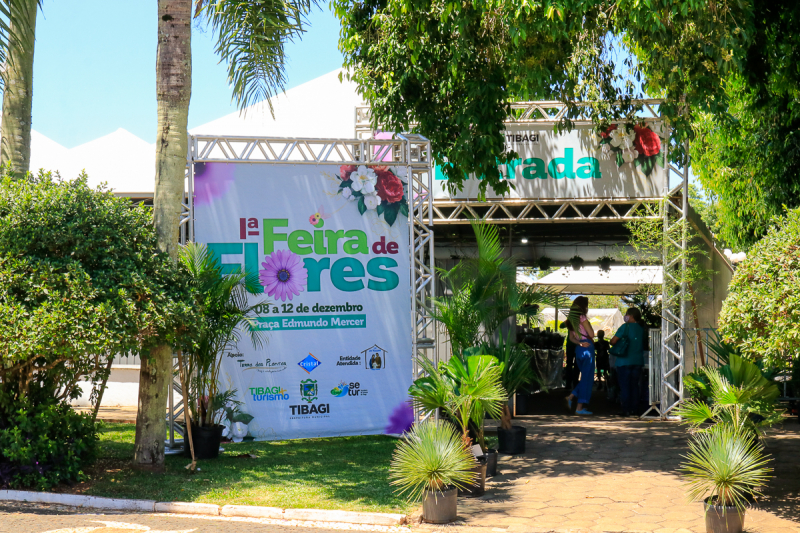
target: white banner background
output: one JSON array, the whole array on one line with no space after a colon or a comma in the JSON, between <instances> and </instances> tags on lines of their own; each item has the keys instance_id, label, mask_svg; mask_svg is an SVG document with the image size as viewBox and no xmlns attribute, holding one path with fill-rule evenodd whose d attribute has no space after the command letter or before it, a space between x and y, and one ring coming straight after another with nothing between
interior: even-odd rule
<instances>
[{"instance_id":1,"label":"white banner background","mask_svg":"<svg viewBox=\"0 0 800 533\"><path fill-rule=\"evenodd\" d=\"M578 126L568 133L556 134L551 125L507 125L505 133L507 148L516 152L519 157L513 165L500 165L501 173L513 182L515 189L506 198L545 199L591 198L659 198L665 194L668 184L668 173L665 160L667 132L660 123L649 122L646 128L638 127L615 147L609 140L601 144L603 138L595 132L591 126ZM454 196L448 193L442 170L437 167L434 185L434 199L477 199L480 181L472 177L465 182L463 190ZM500 198L492 189L487 188L486 198ZM635 155L640 156L638 162L630 159ZM646 157L650 159L645 166L641 164ZM595 172L590 172L591 165L596 165ZM648 174L646 165L653 165ZM568 175L570 165L572 178ZM617 152L623 160L617 159ZM555 165L551 172L551 162Z\"/></svg>"},{"instance_id":2,"label":"white banner background","mask_svg":"<svg viewBox=\"0 0 800 533\"><path fill-rule=\"evenodd\" d=\"M318 165L208 163L195 166L195 213L197 242L209 244L228 268L243 266L265 270L265 236L283 234L287 240L274 240L274 251L289 250L290 241L311 253L299 256L300 266L308 259L318 262L329 258L331 267L319 271L319 291L313 291L315 274L309 271L303 292L283 301L261 294L251 300L269 302L258 315L274 326L263 349L255 349L246 334L235 349L223 354L222 386L237 390L242 410L256 417L249 425L249 434L258 439L276 439L384 433L393 422L410 417L407 391L411 381L411 303L408 219L400 213L392 226L373 209L360 214L356 201L348 201L339 191L340 166ZM315 238L328 235L324 231L359 230L365 233L368 253L345 254L345 241L357 242L352 233L338 239L334 255L331 239L312 245L300 229ZM391 290L370 290L370 280L391 284L392 276L384 271L392 271L399 281ZM364 268L364 277L357 277L358 264L336 269L335 262L344 258L356 259ZM343 291L334 286L331 277L337 275L341 285L364 283L361 290ZM384 265L382 273L369 261L389 257L397 266ZM269 229L263 220L287 219L288 226ZM315 306L345 306L339 310L313 311ZM314 225L310 217L322 210L322 225ZM403 169L390 169L405 181ZM282 329L299 323L307 323L299 329ZM326 323L328 329L317 329Z\"/></svg>"}]
</instances>

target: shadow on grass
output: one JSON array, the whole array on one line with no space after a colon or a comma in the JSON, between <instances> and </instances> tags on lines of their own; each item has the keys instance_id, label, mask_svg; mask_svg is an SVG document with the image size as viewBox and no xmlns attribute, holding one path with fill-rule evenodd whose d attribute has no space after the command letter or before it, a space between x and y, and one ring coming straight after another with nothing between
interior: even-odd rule
<instances>
[{"instance_id":1,"label":"shadow on grass","mask_svg":"<svg viewBox=\"0 0 800 533\"><path fill-rule=\"evenodd\" d=\"M298 508L318 508L389 512L404 512L413 507L394 493L388 481L389 465L396 440L385 436L349 437L268 442L224 443L225 452L217 459L198 462L199 472L191 475L184 467L191 461L181 456L167 456L166 473L162 475L137 471L132 468L134 425L110 424L103 429L101 440L101 457L90 482L82 487L84 493L100 496L147 499L162 501L196 501L223 504L257 505ZM236 455L256 455L241 458Z\"/></svg>"}]
</instances>

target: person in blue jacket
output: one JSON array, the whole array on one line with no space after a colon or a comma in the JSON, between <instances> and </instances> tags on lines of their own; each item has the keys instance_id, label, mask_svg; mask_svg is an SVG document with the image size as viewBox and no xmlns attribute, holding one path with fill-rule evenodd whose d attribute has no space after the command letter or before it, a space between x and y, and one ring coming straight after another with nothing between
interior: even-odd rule
<instances>
[{"instance_id":1,"label":"person in blue jacket","mask_svg":"<svg viewBox=\"0 0 800 533\"><path fill-rule=\"evenodd\" d=\"M645 329L640 310L634 307L627 309L624 319L625 323L617 331L610 341L610 345L615 345L622 338L626 338L628 342L627 350L625 356L616 356L616 369L622 407L621 416L634 416L638 415L639 389L639 384L644 363L644 344L646 340Z\"/></svg>"}]
</instances>

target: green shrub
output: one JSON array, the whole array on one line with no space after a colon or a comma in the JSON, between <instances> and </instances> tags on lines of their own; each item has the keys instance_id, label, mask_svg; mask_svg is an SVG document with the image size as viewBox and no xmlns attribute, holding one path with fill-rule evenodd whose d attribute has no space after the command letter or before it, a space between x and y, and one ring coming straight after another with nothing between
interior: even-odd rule
<instances>
[{"instance_id":1,"label":"green shrub","mask_svg":"<svg viewBox=\"0 0 800 533\"><path fill-rule=\"evenodd\" d=\"M7 488L31 488L46 490L63 481L76 482L84 479L83 466L94 461L97 453L99 436L91 416L74 412L68 404L52 402L38 405L26 400L12 404L4 403L0 414L0 486Z\"/></svg>"},{"instance_id":2,"label":"green shrub","mask_svg":"<svg viewBox=\"0 0 800 533\"><path fill-rule=\"evenodd\" d=\"M766 366L785 366L790 359L800 356L800 289L800 209L795 209L778 221L768 234L751 248L746 259L737 269L729 286L728 295L724 302L720 316L720 330L726 340L741 348L742 355L751 360L763 358Z\"/></svg>"}]
</instances>

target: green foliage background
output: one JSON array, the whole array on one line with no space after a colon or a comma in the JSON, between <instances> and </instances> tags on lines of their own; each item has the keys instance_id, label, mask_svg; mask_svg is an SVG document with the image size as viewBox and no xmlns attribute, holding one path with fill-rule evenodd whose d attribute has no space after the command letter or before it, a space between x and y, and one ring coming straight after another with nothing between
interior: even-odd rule
<instances>
[{"instance_id":1,"label":"green foliage background","mask_svg":"<svg viewBox=\"0 0 800 533\"><path fill-rule=\"evenodd\" d=\"M746 259L737 269L729 286L728 297L724 300L720 318L720 331L726 340L741 348L742 354L753 361L763 358L766 366L784 367L788 361L800 358L800 281L800 208L789 212L786 217L777 220L764 238L753 246Z\"/></svg>"}]
</instances>

